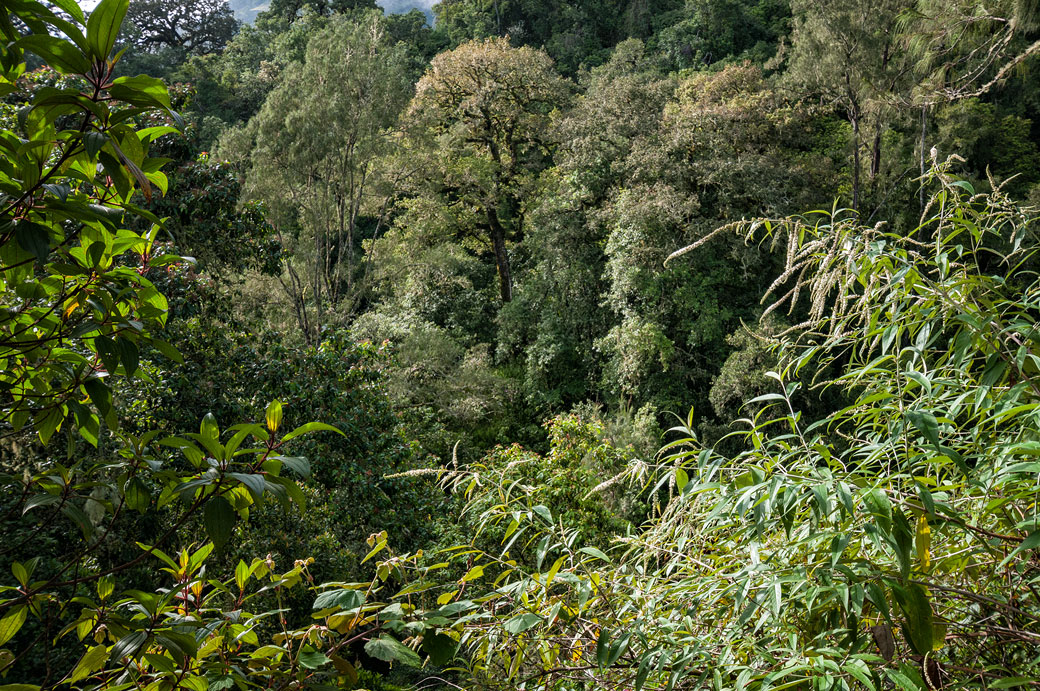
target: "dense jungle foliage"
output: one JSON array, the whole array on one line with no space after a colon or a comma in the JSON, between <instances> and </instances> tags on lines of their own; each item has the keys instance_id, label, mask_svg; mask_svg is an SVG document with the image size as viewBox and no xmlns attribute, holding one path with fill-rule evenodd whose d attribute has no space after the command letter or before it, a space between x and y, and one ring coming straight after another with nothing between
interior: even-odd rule
<instances>
[{"instance_id":1,"label":"dense jungle foliage","mask_svg":"<svg viewBox=\"0 0 1040 691\"><path fill-rule=\"evenodd\" d=\"M274 0L258 8L219 0L0 0L0 691L392 689L937 691L1040 688L1040 91L1040 4L1031 0L442 0L429 11L386 12L370 0Z\"/></svg>"}]
</instances>

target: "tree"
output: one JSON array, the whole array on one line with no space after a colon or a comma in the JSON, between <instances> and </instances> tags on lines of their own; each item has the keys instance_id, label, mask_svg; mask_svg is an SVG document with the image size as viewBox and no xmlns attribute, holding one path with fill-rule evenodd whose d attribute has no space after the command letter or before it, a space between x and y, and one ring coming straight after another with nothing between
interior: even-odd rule
<instances>
[{"instance_id":1,"label":"tree","mask_svg":"<svg viewBox=\"0 0 1040 691\"><path fill-rule=\"evenodd\" d=\"M410 146L421 152L424 169L413 191L420 196L435 201L434 206L449 217L459 236L474 236L490 243L499 279L499 291L502 302L509 302L513 295L513 280L508 245L521 234L528 198L537 172L548 164L550 154L547 130L551 111L567 102L568 85L554 72L550 58L543 52L528 47L512 48L506 39L490 39L466 44L436 57L416 88L416 94L405 116L405 125L411 139Z\"/></svg>"},{"instance_id":2,"label":"tree","mask_svg":"<svg viewBox=\"0 0 1040 691\"><path fill-rule=\"evenodd\" d=\"M789 32L790 4L782 0L695 0L674 11L666 18L658 18L653 24L663 27L655 32L651 42L673 68L702 67L736 56L745 56L761 63L772 57L780 38Z\"/></svg>"},{"instance_id":3,"label":"tree","mask_svg":"<svg viewBox=\"0 0 1040 691\"><path fill-rule=\"evenodd\" d=\"M275 19L285 22L292 23L305 14L310 13L320 16L331 16L337 14L348 14L355 10L373 10L378 8L375 0L272 0L267 11L260 15L260 19Z\"/></svg>"},{"instance_id":4,"label":"tree","mask_svg":"<svg viewBox=\"0 0 1040 691\"><path fill-rule=\"evenodd\" d=\"M726 337L758 314L756 295L767 287L777 255L733 240L682 264L664 264L665 258L678 247L720 225L773 208L779 214L823 203L834 183L827 173L833 166L816 132L821 120L802 104L789 102L769 84L758 67L734 64L714 73L695 73L682 80L662 109L659 128L644 135L616 168L624 172L604 209L605 289L601 298L613 314L611 329L596 342L603 357L601 386L613 396L640 406L651 399L662 409L673 409L689 395L704 396L730 350Z\"/></svg>"},{"instance_id":5,"label":"tree","mask_svg":"<svg viewBox=\"0 0 1040 691\"><path fill-rule=\"evenodd\" d=\"M555 166L542 174L537 197L527 217L524 242L527 269L514 301L500 313L499 352L525 360L525 389L529 399L542 405L560 409L601 396L600 382L604 355L595 343L612 328L614 314L604 296L609 288L604 248L610 232L611 210L619 188L625 187L631 167L629 157L651 145L662 126L665 105L676 89L676 80L659 75L637 38L619 44L609 62L590 71L582 85L582 95L572 107L555 115L550 133L555 147Z\"/></svg>"},{"instance_id":6,"label":"tree","mask_svg":"<svg viewBox=\"0 0 1040 691\"><path fill-rule=\"evenodd\" d=\"M906 46L907 35L900 31L899 17L906 4L896 0L844 2L825 0L798 0L791 4L795 17L789 70L785 78L828 99L843 112L851 126L851 206L860 210L862 199L863 149L868 149L868 174L870 182L876 182L881 170L883 134L892 120L889 110L894 103L894 95L907 92L910 84L912 61Z\"/></svg>"},{"instance_id":7,"label":"tree","mask_svg":"<svg viewBox=\"0 0 1040 691\"><path fill-rule=\"evenodd\" d=\"M237 31L238 23L226 0L132 0L127 15L128 28L127 39L137 49L149 52L156 52L165 48L177 49L187 54L203 55L222 51Z\"/></svg>"},{"instance_id":8,"label":"tree","mask_svg":"<svg viewBox=\"0 0 1040 691\"><path fill-rule=\"evenodd\" d=\"M375 160L385 153L389 145L388 129L407 102L409 92L408 57L402 47L388 43L381 15L372 11L356 18L338 17L309 41L305 64L290 67L247 128L254 141L245 182L249 197L263 201L288 253L281 283L291 301L301 332L310 343L317 343L330 319L346 320L355 312L362 298L365 275L360 249L362 237L376 238L383 230L387 193L376 184Z\"/></svg>"},{"instance_id":9,"label":"tree","mask_svg":"<svg viewBox=\"0 0 1040 691\"><path fill-rule=\"evenodd\" d=\"M906 4L889 0L845 2L826 0L797 0L792 3L794 22L788 69L783 79L824 99L843 112L851 127L850 197L853 209L860 210L869 193L875 200L874 215L891 194L880 183L898 184L915 166L885 173L883 149L888 134L900 130L916 133L919 174L925 176L929 109L955 100L988 92L1015 67L1040 50L1040 41L1025 44L1038 27L1032 3L1004 1L985 6L972 2L922 2L907 10ZM870 185L862 183L864 172Z\"/></svg>"},{"instance_id":10,"label":"tree","mask_svg":"<svg viewBox=\"0 0 1040 691\"><path fill-rule=\"evenodd\" d=\"M543 48L554 60L559 70L567 76L574 76L580 69L598 65L606 61L613 47L621 41L630 38L648 39L663 20L682 13L682 0L445 0L433 6L437 30L445 33L455 46L468 40L507 36L513 44Z\"/></svg>"}]
</instances>

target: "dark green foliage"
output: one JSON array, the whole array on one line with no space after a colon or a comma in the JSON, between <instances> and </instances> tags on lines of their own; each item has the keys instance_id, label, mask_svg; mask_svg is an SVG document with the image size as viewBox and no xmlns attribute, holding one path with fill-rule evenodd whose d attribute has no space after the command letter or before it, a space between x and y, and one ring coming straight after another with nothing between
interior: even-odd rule
<instances>
[{"instance_id":1,"label":"dark green foliage","mask_svg":"<svg viewBox=\"0 0 1040 691\"><path fill-rule=\"evenodd\" d=\"M1031 134L1032 122L1020 116L1002 113L995 105L969 98L944 108L936 117L936 144L943 152L955 152L964 158L964 169L970 173L974 181L986 181L987 175L992 175L998 184L1013 177L1006 187L1009 192L1021 194L1040 181L1040 152Z\"/></svg>"},{"instance_id":2,"label":"dark green foliage","mask_svg":"<svg viewBox=\"0 0 1040 691\"><path fill-rule=\"evenodd\" d=\"M788 33L791 14L789 3L785 0L761 0L757 2L742 0L696 0L654 19L654 25L659 28L649 43L671 69L697 68L702 69L719 62L735 58L747 58L762 64L772 58L778 44Z\"/></svg>"},{"instance_id":3,"label":"dark green foliage","mask_svg":"<svg viewBox=\"0 0 1040 691\"><path fill-rule=\"evenodd\" d=\"M209 269L215 273L253 270L266 274L276 274L280 269L282 249L265 217L262 206L257 202L242 203L241 182L230 164L212 162L204 152L198 161L185 163L169 173L170 191L166 196L155 200L147 207L156 215L165 219L164 229L170 236L175 246L191 253L199 269Z\"/></svg>"},{"instance_id":4,"label":"dark green foliage","mask_svg":"<svg viewBox=\"0 0 1040 691\"><path fill-rule=\"evenodd\" d=\"M661 16L673 16L680 7L678 0L657 0L653 2L617 0L583 0L579 2L533 2L525 0L446 0L434 6L438 30L446 33L454 46L475 38L480 39L492 36L508 36L516 44L543 47L559 64L563 73L574 74L580 67L600 64L607 59L613 46L627 38L649 38Z\"/></svg>"},{"instance_id":5,"label":"dark green foliage","mask_svg":"<svg viewBox=\"0 0 1040 691\"><path fill-rule=\"evenodd\" d=\"M348 13L355 10L376 9L378 5L372 0L271 0L268 9L261 15L260 19L285 21L291 23L295 21L300 17L309 13L319 16L329 16L336 14Z\"/></svg>"},{"instance_id":6,"label":"dark green foliage","mask_svg":"<svg viewBox=\"0 0 1040 691\"><path fill-rule=\"evenodd\" d=\"M434 31L429 22L426 14L417 9L412 9L408 12L399 14L387 14L384 21L390 41L404 44L411 55L417 81L434 56L448 47L448 41L443 32Z\"/></svg>"},{"instance_id":7,"label":"dark green foliage","mask_svg":"<svg viewBox=\"0 0 1040 691\"><path fill-rule=\"evenodd\" d=\"M404 433L388 398L384 372L391 360L386 347L353 340L348 333L329 334L320 346L303 348L281 346L274 337L241 331L209 321L181 320L170 326L170 337L184 357L184 364L174 368L161 361L156 362L156 385L123 392L135 425L163 427L172 434L192 426L198 410L211 412L219 419L259 419L265 404L256 391L281 401L286 426L294 426L315 418L336 426L343 434L322 436L294 446L292 454L309 458L319 504L331 521L323 530L338 544L334 552L347 548L357 552L368 535L381 529L393 530L398 544L409 545L429 534L428 516L437 511L437 495L425 493L422 483L383 479L385 475L412 469L417 455ZM321 553L285 550L285 556L296 558L304 554L321 558Z\"/></svg>"}]
</instances>

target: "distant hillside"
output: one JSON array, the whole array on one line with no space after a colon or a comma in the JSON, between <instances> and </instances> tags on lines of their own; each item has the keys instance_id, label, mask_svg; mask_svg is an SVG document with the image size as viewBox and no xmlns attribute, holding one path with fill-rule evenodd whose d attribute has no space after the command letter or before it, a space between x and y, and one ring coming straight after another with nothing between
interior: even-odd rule
<instances>
[{"instance_id":1,"label":"distant hillside","mask_svg":"<svg viewBox=\"0 0 1040 691\"><path fill-rule=\"evenodd\" d=\"M244 22L251 23L255 18L256 14L268 8L268 4L265 2L258 4L258 0L229 0L229 4L234 12L237 19Z\"/></svg>"},{"instance_id":2,"label":"distant hillside","mask_svg":"<svg viewBox=\"0 0 1040 691\"><path fill-rule=\"evenodd\" d=\"M378 4L388 13L405 13L415 8L419 9L426 13L432 23L433 16L431 9L436 0L377 0ZM250 24L259 12L265 11L268 7L268 0L227 0L237 19Z\"/></svg>"}]
</instances>

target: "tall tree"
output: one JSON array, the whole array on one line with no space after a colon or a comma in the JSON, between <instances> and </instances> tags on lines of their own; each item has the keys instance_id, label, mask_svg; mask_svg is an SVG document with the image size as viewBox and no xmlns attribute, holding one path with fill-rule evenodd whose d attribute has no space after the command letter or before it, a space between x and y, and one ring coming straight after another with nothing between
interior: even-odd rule
<instances>
[{"instance_id":1,"label":"tall tree","mask_svg":"<svg viewBox=\"0 0 1040 691\"><path fill-rule=\"evenodd\" d=\"M882 139L888 120L885 106L893 100L890 95L906 91L906 83L912 63L906 50L906 36L899 31L899 17L906 4L897 0L793 0L792 7L795 17L791 60L787 78L801 88L807 88L827 100L844 113L851 126L851 200L853 208L860 208L863 195L862 182L864 149L868 151L868 174L871 181L876 180L881 169Z\"/></svg>"},{"instance_id":2,"label":"tall tree","mask_svg":"<svg viewBox=\"0 0 1040 691\"><path fill-rule=\"evenodd\" d=\"M187 53L202 55L221 51L236 32L238 23L226 0L135 0L130 3L127 15L127 38L132 45L141 50L155 52L165 48L180 49Z\"/></svg>"},{"instance_id":3,"label":"tall tree","mask_svg":"<svg viewBox=\"0 0 1040 691\"><path fill-rule=\"evenodd\" d=\"M255 138L247 180L248 194L267 203L271 218L291 256L286 258L282 284L291 301L300 327L307 340L315 343L333 313L342 317L351 315L358 301L357 271L360 261L360 226L366 214L374 214L377 226L385 204L374 196L373 161L387 150L389 128L407 102L409 93L408 60L403 46L388 44L381 15L372 11L357 18L339 17L309 42L305 65L289 68L248 127Z\"/></svg>"},{"instance_id":4,"label":"tall tree","mask_svg":"<svg viewBox=\"0 0 1040 691\"><path fill-rule=\"evenodd\" d=\"M414 191L420 196L437 201L437 206L447 214L460 235L475 237L490 244L498 274L500 299L506 303L513 297L513 280L508 245L520 235L528 199L538 171L548 165L550 152L548 136L549 114L568 98L568 84L554 71L552 61L544 52L527 47L513 48L506 39L494 39L468 43L437 56L419 83L405 119L412 148L422 153L424 170Z\"/></svg>"}]
</instances>

